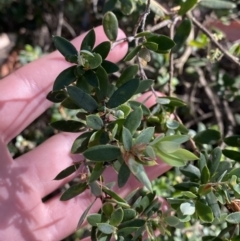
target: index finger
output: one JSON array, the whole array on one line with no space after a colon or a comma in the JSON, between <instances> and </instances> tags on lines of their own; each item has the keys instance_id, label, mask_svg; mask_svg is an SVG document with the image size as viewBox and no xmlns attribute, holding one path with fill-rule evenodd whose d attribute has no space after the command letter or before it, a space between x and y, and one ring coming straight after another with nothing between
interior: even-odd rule
<instances>
[{"instance_id":1,"label":"index finger","mask_svg":"<svg viewBox=\"0 0 240 241\"><path fill-rule=\"evenodd\" d=\"M42 58L27 65L16 71L4 79L0 81L0 89L1 93L0 106L0 118L1 122L0 129L0 135L4 142L7 143L19 133L48 108L52 105L46 98L47 93L51 90L53 82L59 73L71 65L67 62L66 62L59 52L56 51ZM110 53L107 59L113 62L117 62L125 56L128 46L125 42L116 46ZM104 33L102 25L96 28L95 27L96 39L96 45L107 40L107 38ZM74 39L72 42L78 50L85 34ZM125 34L119 29L118 35L118 39L124 38Z\"/></svg>"}]
</instances>

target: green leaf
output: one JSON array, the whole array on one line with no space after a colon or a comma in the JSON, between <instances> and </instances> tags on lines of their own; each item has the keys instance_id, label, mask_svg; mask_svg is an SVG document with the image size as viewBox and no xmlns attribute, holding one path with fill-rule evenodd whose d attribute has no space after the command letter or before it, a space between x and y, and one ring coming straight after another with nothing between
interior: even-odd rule
<instances>
[{"instance_id":1,"label":"green leaf","mask_svg":"<svg viewBox=\"0 0 240 241\"><path fill-rule=\"evenodd\" d=\"M107 0L109 1L105 2L103 9L103 13L107 13L105 12L109 11L113 10L115 6L118 1L119 0Z\"/></svg>"},{"instance_id":2,"label":"green leaf","mask_svg":"<svg viewBox=\"0 0 240 241\"><path fill-rule=\"evenodd\" d=\"M96 53L101 55L102 59L108 58L107 57L111 49L111 43L109 41L105 41L101 43L93 49L93 53Z\"/></svg>"},{"instance_id":3,"label":"green leaf","mask_svg":"<svg viewBox=\"0 0 240 241\"><path fill-rule=\"evenodd\" d=\"M198 160L198 157L196 155L189 151L185 149L179 148L181 149L179 149L176 151L170 154L172 156L176 156L174 157L180 158L186 161L191 161Z\"/></svg>"},{"instance_id":4,"label":"green leaf","mask_svg":"<svg viewBox=\"0 0 240 241\"><path fill-rule=\"evenodd\" d=\"M155 130L155 128L153 127L149 127L145 129L141 131L141 132L137 137L134 142L135 146L137 144L148 144L151 140L154 134Z\"/></svg>"},{"instance_id":5,"label":"green leaf","mask_svg":"<svg viewBox=\"0 0 240 241\"><path fill-rule=\"evenodd\" d=\"M101 66L99 66L96 71L96 74L98 78L99 82L99 89L96 90L97 97L99 100L100 101L104 100L108 95L109 82L107 73L103 67Z\"/></svg>"},{"instance_id":6,"label":"green leaf","mask_svg":"<svg viewBox=\"0 0 240 241\"><path fill-rule=\"evenodd\" d=\"M115 227L107 223L98 223L97 226L100 231L105 234L112 234L116 229Z\"/></svg>"},{"instance_id":7,"label":"green leaf","mask_svg":"<svg viewBox=\"0 0 240 241\"><path fill-rule=\"evenodd\" d=\"M124 237L128 235L133 233L134 232L139 228L137 227L127 227L123 228L119 230L118 231L118 236L124 236ZM125 238L124 240L126 240Z\"/></svg>"},{"instance_id":8,"label":"green leaf","mask_svg":"<svg viewBox=\"0 0 240 241\"><path fill-rule=\"evenodd\" d=\"M201 183L204 184L208 183L208 182L210 178L210 174L209 170L207 166L204 166L201 172Z\"/></svg>"},{"instance_id":9,"label":"green leaf","mask_svg":"<svg viewBox=\"0 0 240 241\"><path fill-rule=\"evenodd\" d=\"M153 42L144 42L143 45L145 47L149 50L153 51L157 51L158 47L158 44Z\"/></svg>"},{"instance_id":10,"label":"green leaf","mask_svg":"<svg viewBox=\"0 0 240 241\"><path fill-rule=\"evenodd\" d=\"M86 122L87 127L91 128L95 130L100 130L103 126L104 125L102 119L97 115L89 115L88 117L87 115Z\"/></svg>"},{"instance_id":11,"label":"green leaf","mask_svg":"<svg viewBox=\"0 0 240 241\"><path fill-rule=\"evenodd\" d=\"M102 64L102 58L100 54L98 54L94 53L93 56L88 55L84 55L84 57L83 57L85 62L84 62L83 66L85 67L83 68L90 69L95 69Z\"/></svg>"},{"instance_id":12,"label":"green leaf","mask_svg":"<svg viewBox=\"0 0 240 241\"><path fill-rule=\"evenodd\" d=\"M51 127L60 131L69 132L81 132L82 130L81 128L85 126L82 122L71 120L58 120L60 121L56 121L50 124Z\"/></svg>"},{"instance_id":13,"label":"green leaf","mask_svg":"<svg viewBox=\"0 0 240 241\"><path fill-rule=\"evenodd\" d=\"M185 45L188 38L191 32L192 26L191 21L188 19L184 19L177 28L176 31L174 38L174 42L177 44L173 47L172 52L175 53L176 53Z\"/></svg>"},{"instance_id":14,"label":"green leaf","mask_svg":"<svg viewBox=\"0 0 240 241\"><path fill-rule=\"evenodd\" d=\"M198 1L199 0L187 0L183 2L181 2L180 7L181 7L178 13L180 14L178 15L183 15L185 14L190 10L195 7Z\"/></svg>"},{"instance_id":15,"label":"green leaf","mask_svg":"<svg viewBox=\"0 0 240 241\"><path fill-rule=\"evenodd\" d=\"M121 10L124 15L129 15L133 12L134 8L133 2L130 0L119 0L121 4Z\"/></svg>"},{"instance_id":16,"label":"green leaf","mask_svg":"<svg viewBox=\"0 0 240 241\"><path fill-rule=\"evenodd\" d=\"M102 66L108 74L110 74L118 71L119 69L119 67L115 64L109 61L105 60L102 61Z\"/></svg>"},{"instance_id":17,"label":"green leaf","mask_svg":"<svg viewBox=\"0 0 240 241\"><path fill-rule=\"evenodd\" d=\"M128 116L131 111L131 109L128 105L124 104L119 106L118 105L117 110L118 110L122 111L124 115L123 118L127 116Z\"/></svg>"},{"instance_id":18,"label":"green leaf","mask_svg":"<svg viewBox=\"0 0 240 241\"><path fill-rule=\"evenodd\" d=\"M111 190L104 186L102 188L103 192L104 192L110 196L115 200L121 203L127 204L128 208L129 206L126 201L127 200L125 200L122 198L117 194Z\"/></svg>"},{"instance_id":19,"label":"green leaf","mask_svg":"<svg viewBox=\"0 0 240 241\"><path fill-rule=\"evenodd\" d=\"M105 214L107 218L111 218L110 217L114 210L113 204L109 202L105 202L102 206L102 210L104 214Z\"/></svg>"},{"instance_id":20,"label":"green leaf","mask_svg":"<svg viewBox=\"0 0 240 241\"><path fill-rule=\"evenodd\" d=\"M225 149L223 150L222 151L223 155L232 160L234 160L238 162L240 162L240 152L238 151L231 150Z\"/></svg>"},{"instance_id":21,"label":"green leaf","mask_svg":"<svg viewBox=\"0 0 240 241\"><path fill-rule=\"evenodd\" d=\"M119 225L119 229L122 229L128 227L142 227L146 222L145 220L141 219L135 219L133 220L128 221L124 222L123 222Z\"/></svg>"},{"instance_id":22,"label":"green leaf","mask_svg":"<svg viewBox=\"0 0 240 241\"><path fill-rule=\"evenodd\" d=\"M141 108L143 112L143 115L147 115L146 116L150 114L150 110L143 104L137 101L128 101L128 105L134 110L138 108L138 107L142 107Z\"/></svg>"},{"instance_id":23,"label":"green leaf","mask_svg":"<svg viewBox=\"0 0 240 241\"><path fill-rule=\"evenodd\" d=\"M138 65L133 65L129 66L124 70L119 78L116 83L117 88L118 87L130 80L134 78L136 75L138 71Z\"/></svg>"},{"instance_id":24,"label":"green leaf","mask_svg":"<svg viewBox=\"0 0 240 241\"><path fill-rule=\"evenodd\" d=\"M69 97L65 98L61 104L62 107L74 110L79 109L79 106L74 103L71 99L72 98Z\"/></svg>"},{"instance_id":25,"label":"green leaf","mask_svg":"<svg viewBox=\"0 0 240 241\"><path fill-rule=\"evenodd\" d=\"M67 97L66 94L65 90L59 90L57 91L51 91L48 93L46 98L50 101L55 103L59 103L61 102Z\"/></svg>"},{"instance_id":26,"label":"green leaf","mask_svg":"<svg viewBox=\"0 0 240 241\"><path fill-rule=\"evenodd\" d=\"M96 214L92 214L88 215L87 220L89 224L93 226L97 226L98 223L101 223L101 219L102 215L100 214L94 213Z\"/></svg>"},{"instance_id":27,"label":"green leaf","mask_svg":"<svg viewBox=\"0 0 240 241\"><path fill-rule=\"evenodd\" d=\"M202 0L198 2L200 3L199 4L204 7L206 7L212 9L235 9L237 7L236 4L231 2L218 0Z\"/></svg>"},{"instance_id":28,"label":"green leaf","mask_svg":"<svg viewBox=\"0 0 240 241\"><path fill-rule=\"evenodd\" d=\"M152 36L147 38L147 42L153 42L159 45L158 46L157 52L166 51L167 51L174 47L175 45L174 41L169 38L169 37L162 35L153 34Z\"/></svg>"},{"instance_id":29,"label":"green leaf","mask_svg":"<svg viewBox=\"0 0 240 241\"><path fill-rule=\"evenodd\" d=\"M145 80L141 80L139 84L138 88L135 93L135 95L141 93L145 92L147 90L153 85L154 81L155 80L147 79Z\"/></svg>"},{"instance_id":30,"label":"green leaf","mask_svg":"<svg viewBox=\"0 0 240 241\"><path fill-rule=\"evenodd\" d=\"M90 85L97 88L99 85L99 81L97 76L95 72L91 70L86 71L83 75L83 76L87 81Z\"/></svg>"},{"instance_id":31,"label":"green leaf","mask_svg":"<svg viewBox=\"0 0 240 241\"><path fill-rule=\"evenodd\" d=\"M124 213L122 208L120 207L113 211L112 215L111 213L110 222L109 221L110 225L117 226L122 222Z\"/></svg>"},{"instance_id":32,"label":"green leaf","mask_svg":"<svg viewBox=\"0 0 240 241\"><path fill-rule=\"evenodd\" d=\"M190 188L199 187L199 184L194 182L184 182L174 185L174 187L176 190L185 191L189 191Z\"/></svg>"},{"instance_id":33,"label":"green leaf","mask_svg":"<svg viewBox=\"0 0 240 241\"><path fill-rule=\"evenodd\" d=\"M124 59L124 61L129 61L133 59L138 53L140 50L142 46L140 45L136 47L131 50Z\"/></svg>"},{"instance_id":34,"label":"green leaf","mask_svg":"<svg viewBox=\"0 0 240 241\"><path fill-rule=\"evenodd\" d=\"M198 133L198 134L193 137L194 141L200 144L214 144L221 139L221 135L220 132L217 131L212 129L208 129L203 131L202 131Z\"/></svg>"},{"instance_id":35,"label":"green leaf","mask_svg":"<svg viewBox=\"0 0 240 241\"><path fill-rule=\"evenodd\" d=\"M204 194L206 195L206 199L208 204L211 208L215 217L219 219L221 216L222 212L219 206L218 200L217 199L214 193L212 191L207 194L208 195Z\"/></svg>"},{"instance_id":36,"label":"green leaf","mask_svg":"<svg viewBox=\"0 0 240 241\"><path fill-rule=\"evenodd\" d=\"M175 97L158 97L156 101L158 102L156 103L162 104L166 104L168 106L175 107L179 107L186 106L186 103L180 99L179 99ZM166 101L167 98L168 100L169 98L170 102ZM165 103L162 102L164 101Z\"/></svg>"},{"instance_id":37,"label":"green leaf","mask_svg":"<svg viewBox=\"0 0 240 241\"><path fill-rule=\"evenodd\" d=\"M234 136L230 136L224 139L224 142L228 145L234 147L240 147L240 135L232 135Z\"/></svg>"},{"instance_id":38,"label":"green leaf","mask_svg":"<svg viewBox=\"0 0 240 241\"><path fill-rule=\"evenodd\" d=\"M66 39L62 37L58 36L54 36L53 39L54 44L58 51L65 57L71 55L77 55L78 53L76 48Z\"/></svg>"},{"instance_id":39,"label":"green leaf","mask_svg":"<svg viewBox=\"0 0 240 241\"><path fill-rule=\"evenodd\" d=\"M174 130L179 128L180 123L178 121L170 119L169 118L166 122L167 129L168 128Z\"/></svg>"},{"instance_id":40,"label":"green leaf","mask_svg":"<svg viewBox=\"0 0 240 241\"><path fill-rule=\"evenodd\" d=\"M121 154L119 147L111 145L99 145L91 147L88 149L83 153L84 157L90 160L95 161L111 161L118 158Z\"/></svg>"},{"instance_id":41,"label":"green leaf","mask_svg":"<svg viewBox=\"0 0 240 241\"><path fill-rule=\"evenodd\" d=\"M230 214L226 217L226 221L233 224L239 224L240 222L240 212L235 212Z\"/></svg>"},{"instance_id":42,"label":"green leaf","mask_svg":"<svg viewBox=\"0 0 240 241\"><path fill-rule=\"evenodd\" d=\"M129 168L128 167L125 162L123 162L120 168L118 175L118 187L120 188L124 186L127 182L129 178L131 173Z\"/></svg>"},{"instance_id":43,"label":"green leaf","mask_svg":"<svg viewBox=\"0 0 240 241\"><path fill-rule=\"evenodd\" d=\"M194 202L190 201L186 202L185 202L180 205L180 209L183 215L193 215L195 212L195 206Z\"/></svg>"},{"instance_id":44,"label":"green leaf","mask_svg":"<svg viewBox=\"0 0 240 241\"><path fill-rule=\"evenodd\" d=\"M107 105L109 108L113 108L117 107L122 104L124 103L132 97L136 91L139 85L139 81L138 79L135 79L131 80L122 85L113 93L108 102Z\"/></svg>"},{"instance_id":45,"label":"green leaf","mask_svg":"<svg viewBox=\"0 0 240 241\"><path fill-rule=\"evenodd\" d=\"M124 148L126 151L130 151L132 147L132 137L131 133L128 129L123 126L122 135L122 139Z\"/></svg>"},{"instance_id":46,"label":"green leaf","mask_svg":"<svg viewBox=\"0 0 240 241\"><path fill-rule=\"evenodd\" d=\"M135 210L133 209L123 209L123 214L124 212L123 217L123 221L122 219L123 222L131 220L136 217L137 214Z\"/></svg>"},{"instance_id":47,"label":"green leaf","mask_svg":"<svg viewBox=\"0 0 240 241\"><path fill-rule=\"evenodd\" d=\"M168 141L159 141L158 145L157 146L158 149L163 152L167 154L172 153L173 153L179 149L180 147L179 143Z\"/></svg>"},{"instance_id":48,"label":"green leaf","mask_svg":"<svg viewBox=\"0 0 240 241\"><path fill-rule=\"evenodd\" d=\"M146 48L143 47L139 52L139 57L145 61L148 62L152 61L151 60L151 56L150 51Z\"/></svg>"},{"instance_id":49,"label":"green leaf","mask_svg":"<svg viewBox=\"0 0 240 241\"><path fill-rule=\"evenodd\" d=\"M59 173L54 179L55 180L59 180L63 179L72 174L79 168L79 164L74 164L76 165L72 165L66 168Z\"/></svg>"},{"instance_id":50,"label":"green leaf","mask_svg":"<svg viewBox=\"0 0 240 241\"><path fill-rule=\"evenodd\" d=\"M188 164L187 166L179 168L179 169L185 176L190 178L193 179L199 179L201 174L200 175L200 170L195 166L191 164Z\"/></svg>"},{"instance_id":51,"label":"green leaf","mask_svg":"<svg viewBox=\"0 0 240 241\"><path fill-rule=\"evenodd\" d=\"M93 131L88 131L90 132L85 132L80 135L80 136L76 138L73 144L71 149L71 153L75 154L77 153L81 153L87 149L88 147L88 143L90 138L93 133Z\"/></svg>"},{"instance_id":52,"label":"green leaf","mask_svg":"<svg viewBox=\"0 0 240 241\"><path fill-rule=\"evenodd\" d=\"M196 207L196 212L200 219L204 222L208 223L212 223L214 219L212 211L210 207L203 203L197 200L195 205Z\"/></svg>"},{"instance_id":53,"label":"green leaf","mask_svg":"<svg viewBox=\"0 0 240 241\"><path fill-rule=\"evenodd\" d=\"M91 29L86 35L83 40L81 44L81 50L87 50L91 51L93 49L95 42L95 40L96 38L94 29Z\"/></svg>"},{"instance_id":54,"label":"green leaf","mask_svg":"<svg viewBox=\"0 0 240 241\"><path fill-rule=\"evenodd\" d=\"M89 185L91 193L92 194L96 197L98 197L98 198L102 196L102 190L99 184L97 184L99 183L95 181L90 183L89 184Z\"/></svg>"},{"instance_id":55,"label":"green leaf","mask_svg":"<svg viewBox=\"0 0 240 241\"><path fill-rule=\"evenodd\" d=\"M67 91L70 97L78 106L91 113L95 111L98 107L98 104L93 97L88 94L79 88L74 86L69 86L68 88L67 86Z\"/></svg>"},{"instance_id":56,"label":"green leaf","mask_svg":"<svg viewBox=\"0 0 240 241\"><path fill-rule=\"evenodd\" d=\"M214 174L217 170L221 160L222 152L220 148L218 147L217 147L212 151L211 156L211 160L212 161L208 162L208 167L211 175L215 175Z\"/></svg>"},{"instance_id":57,"label":"green leaf","mask_svg":"<svg viewBox=\"0 0 240 241\"><path fill-rule=\"evenodd\" d=\"M103 25L104 31L106 35L110 41L115 41L117 39L118 31L118 21L114 13L109 11L105 13L103 17Z\"/></svg>"},{"instance_id":58,"label":"green leaf","mask_svg":"<svg viewBox=\"0 0 240 241\"><path fill-rule=\"evenodd\" d=\"M164 220L167 224L168 225L172 227L175 227L180 223L178 218L174 216L167 216L169 217L165 217Z\"/></svg>"},{"instance_id":59,"label":"green leaf","mask_svg":"<svg viewBox=\"0 0 240 241\"><path fill-rule=\"evenodd\" d=\"M74 197L80 194L86 190L88 186L87 183L83 182L85 183L78 183L72 186L64 192L60 198L61 201L66 201L73 198Z\"/></svg>"},{"instance_id":60,"label":"green leaf","mask_svg":"<svg viewBox=\"0 0 240 241\"><path fill-rule=\"evenodd\" d=\"M182 194L182 195L187 197L191 199L196 199L197 198L197 194L196 196L193 192L188 191L184 191L180 193Z\"/></svg>"},{"instance_id":61,"label":"green leaf","mask_svg":"<svg viewBox=\"0 0 240 241\"><path fill-rule=\"evenodd\" d=\"M97 199L96 197L94 200L83 213L81 216L77 226L77 229L79 229L83 223L88 213L94 204Z\"/></svg>"},{"instance_id":62,"label":"green leaf","mask_svg":"<svg viewBox=\"0 0 240 241\"><path fill-rule=\"evenodd\" d=\"M133 135L139 126L140 126L141 122L141 121L143 114L141 107L139 107L137 108L128 115L124 123L124 125Z\"/></svg>"},{"instance_id":63,"label":"green leaf","mask_svg":"<svg viewBox=\"0 0 240 241\"><path fill-rule=\"evenodd\" d=\"M54 82L53 87L53 91L61 90L62 89L69 85L75 81L76 81L75 71L76 67L77 66L71 66L63 71L59 74Z\"/></svg>"},{"instance_id":64,"label":"green leaf","mask_svg":"<svg viewBox=\"0 0 240 241\"><path fill-rule=\"evenodd\" d=\"M143 165L140 164L135 161L133 157L130 157L128 161L128 164L129 168L136 178L151 192L152 192L152 186L150 180L149 180L144 168Z\"/></svg>"},{"instance_id":65,"label":"green leaf","mask_svg":"<svg viewBox=\"0 0 240 241\"><path fill-rule=\"evenodd\" d=\"M102 162L98 162L100 163L96 163L92 171L88 181L89 181L89 183L93 182L99 179L99 178L102 174L103 172L106 168L103 164Z\"/></svg>"}]
</instances>

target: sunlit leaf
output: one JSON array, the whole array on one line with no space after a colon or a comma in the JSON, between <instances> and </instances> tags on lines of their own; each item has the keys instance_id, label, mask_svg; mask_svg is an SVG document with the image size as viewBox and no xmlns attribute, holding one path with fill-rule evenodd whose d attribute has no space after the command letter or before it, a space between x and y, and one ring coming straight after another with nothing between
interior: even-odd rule
<instances>
[{"instance_id":1,"label":"sunlit leaf","mask_svg":"<svg viewBox=\"0 0 240 241\"><path fill-rule=\"evenodd\" d=\"M194 202L190 201L186 202L185 202L180 205L180 209L183 215L193 215L195 212L195 206Z\"/></svg>"},{"instance_id":2,"label":"sunlit leaf","mask_svg":"<svg viewBox=\"0 0 240 241\"><path fill-rule=\"evenodd\" d=\"M196 212L201 220L204 222L210 223L213 222L214 219L212 211L210 207L203 203L197 200L195 205L196 207Z\"/></svg>"}]
</instances>

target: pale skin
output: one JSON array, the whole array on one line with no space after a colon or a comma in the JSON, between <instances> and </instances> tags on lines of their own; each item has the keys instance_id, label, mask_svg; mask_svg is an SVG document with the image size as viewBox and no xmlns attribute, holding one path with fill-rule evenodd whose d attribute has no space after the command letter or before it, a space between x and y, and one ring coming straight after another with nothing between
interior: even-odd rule
<instances>
[{"instance_id":1,"label":"pale skin","mask_svg":"<svg viewBox=\"0 0 240 241\"><path fill-rule=\"evenodd\" d=\"M0 163L0 215L1 219L0 224L0 234L1 240L34 241L58 241L74 232L80 216L95 198L88 191L71 200L64 202L59 201L59 196L56 196L43 204L42 199L49 194L63 185L73 178L72 176L61 181L54 181L53 178L61 171L72 164L74 161L79 160L83 157L70 154L71 146L77 135L66 133L61 133L52 137L36 148L14 160L12 158L7 148L7 144L30 124L35 119L53 104L46 99L47 93L51 90L53 82L58 74L63 70L70 66L57 51L27 65L16 71L4 79L0 81ZM118 62L124 57L127 52L128 46L127 42L116 46L109 55L107 59L113 62ZM168 170L169 166L159 161L159 166L147 169L151 178L157 177ZM123 196L141 184L133 177L125 187L117 192ZM96 44L106 40L102 27L95 28L97 38ZM116 180L116 173L112 170L108 170L105 174L105 179L107 182ZM84 35L82 35L71 41L74 44L78 50ZM98 200L90 211L97 212L101 204ZM125 34L119 29L118 39L124 38ZM154 98L148 101L147 106L153 105Z\"/></svg>"}]
</instances>

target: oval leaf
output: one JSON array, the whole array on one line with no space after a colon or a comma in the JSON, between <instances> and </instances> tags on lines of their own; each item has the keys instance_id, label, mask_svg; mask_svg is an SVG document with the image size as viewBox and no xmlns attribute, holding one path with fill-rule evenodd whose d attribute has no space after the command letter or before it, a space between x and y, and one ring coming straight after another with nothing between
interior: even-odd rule
<instances>
[{"instance_id":1,"label":"oval leaf","mask_svg":"<svg viewBox=\"0 0 240 241\"><path fill-rule=\"evenodd\" d=\"M212 129L207 129L209 130L205 130L200 132L196 135L195 135L193 139L195 139L193 140L200 144L214 144L221 139L221 135L220 132L217 131Z\"/></svg>"},{"instance_id":2,"label":"oval leaf","mask_svg":"<svg viewBox=\"0 0 240 241\"><path fill-rule=\"evenodd\" d=\"M231 2L218 0L202 0L198 3L202 6L205 7L212 9L235 9L237 7L236 4Z\"/></svg>"},{"instance_id":3,"label":"oval leaf","mask_svg":"<svg viewBox=\"0 0 240 241\"><path fill-rule=\"evenodd\" d=\"M95 40L96 38L94 29L91 29L86 35L83 40L81 44L81 50L87 50L91 51L92 50L95 43Z\"/></svg>"},{"instance_id":4,"label":"oval leaf","mask_svg":"<svg viewBox=\"0 0 240 241\"><path fill-rule=\"evenodd\" d=\"M105 13L104 17L103 18L103 25L104 31L109 40L114 41L117 39L118 31L118 21L114 13L109 11L110 12Z\"/></svg>"},{"instance_id":5,"label":"oval leaf","mask_svg":"<svg viewBox=\"0 0 240 241\"><path fill-rule=\"evenodd\" d=\"M119 188L123 187L127 182L129 178L131 173L129 168L128 167L125 162L123 162L119 170L118 177L118 184Z\"/></svg>"},{"instance_id":6,"label":"oval leaf","mask_svg":"<svg viewBox=\"0 0 240 241\"><path fill-rule=\"evenodd\" d=\"M131 133L128 129L123 126L122 135L122 139L124 148L126 151L130 151L132 147L132 137Z\"/></svg>"},{"instance_id":7,"label":"oval leaf","mask_svg":"<svg viewBox=\"0 0 240 241\"><path fill-rule=\"evenodd\" d=\"M105 59L108 55L111 49L111 43L109 41L105 41L101 43L93 49L93 53L96 53L101 55L102 59Z\"/></svg>"},{"instance_id":8,"label":"oval leaf","mask_svg":"<svg viewBox=\"0 0 240 241\"><path fill-rule=\"evenodd\" d=\"M116 86L118 87L130 80L134 78L138 71L138 65L132 65L130 66L129 66L123 71L121 75L117 81Z\"/></svg>"},{"instance_id":9,"label":"oval leaf","mask_svg":"<svg viewBox=\"0 0 240 241\"><path fill-rule=\"evenodd\" d=\"M68 176L72 174L76 171L77 171L77 170L79 166L79 164L75 164L77 165L72 165L68 167L59 173L54 179L55 180L60 180L67 177Z\"/></svg>"},{"instance_id":10,"label":"oval leaf","mask_svg":"<svg viewBox=\"0 0 240 241\"><path fill-rule=\"evenodd\" d=\"M230 214L226 217L226 221L233 224L239 224L240 222L240 212L235 212Z\"/></svg>"},{"instance_id":11,"label":"oval leaf","mask_svg":"<svg viewBox=\"0 0 240 241\"><path fill-rule=\"evenodd\" d=\"M99 116L95 115L89 115L88 117L87 115L86 121L86 125L90 128L94 129L95 130L100 130L103 126L104 125L102 120Z\"/></svg>"},{"instance_id":12,"label":"oval leaf","mask_svg":"<svg viewBox=\"0 0 240 241\"><path fill-rule=\"evenodd\" d=\"M79 183L77 184L76 184L72 186L64 192L60 198L61 201L66 201L80 194L86 190L88 186L87 183Z\"/></svg>"},{"instance_id":13,"label":"oval leaf","mask_svg":"<svg viewBox=\"0 0 240 241\"><path fill-rule=\"evenodd\" d=\"M71 120L59 120L61 121L57 121L50 124L51 127L60 131L69 132L78 132L82 131L81 128L85 126L82 122Z\"/></svg>"},{"instance_id":14,"label":"oval leaf","mask_svg":"<svg viewBox=\"0 0 240 241\"><path fill-rule=\"evenodd\" d=\"M195 206L194 202L188 201L190 202L185 202L180 205L180 209L183 215L193 215L195 212Z\"/></svg>"},{"instance_id":15,"label":"oval leaf","mask_svg":"<svg viewBox=\"0 0 240 241\"><path fill-rule=\"evenodd\" d=\"M240 152L238 151L223 149L225 150L222 150L223 155L232 160L234 160L238 162L240 162Z\"/></svg>"},{"instance_id":16,"label":"oval leaf","mask_svg":"<svg viewBox=\"0 0 240 241\"><path fill-rule=\"evenodd\" d=\"M105 234L112 234L116 229L115 227L107 223L98 223L97 226L100 231Z\"/></svg>"},{"instance_id":17,"label":"oval leaf","mask_svg":"<svg viewBox=\"0 0 240 241\"><path fill-rule=\"evenodd\" d=\"M58 51L65 57L71 55L77 55L78 53L77 49L66 39L62 37L58 36L54 36L53 39L54 44Z\"/></svg>"},{"instance_id":18,"label":"oval leaf","mask_svg":"<svg viewBox=\"0 0 240 241\"><path fill-rule=\"evenodd\" d=\"M196 201L196 212L201 220L204 222L210 223L213 222L214 218L211 208L205 204L199 201Z\"/></svg>"}]
</instances>

